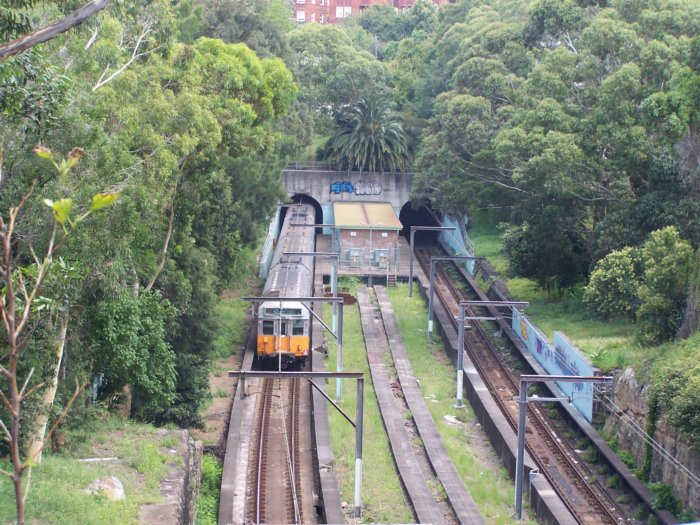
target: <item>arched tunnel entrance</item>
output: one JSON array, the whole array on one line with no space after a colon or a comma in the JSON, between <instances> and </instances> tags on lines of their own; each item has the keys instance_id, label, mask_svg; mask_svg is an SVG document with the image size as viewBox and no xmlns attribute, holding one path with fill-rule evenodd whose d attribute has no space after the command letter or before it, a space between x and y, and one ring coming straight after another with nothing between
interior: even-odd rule
<instances>
[{"instance_id":1,"label":"arched tunnel entrance","mask_svg":"<svg viewBox=\"0 0 700 525\"><path fill-rule=\"evenodd\" d=\"M441 226L442 218L441 214L434 211L428 206L422 206L416 209L412 206L411 202L407 202L402 206L399 217L403 227L400 233L408 242L410 235L410 226ZM423 231L417 230L414 235L416 242L427 242L436 239L439 232L431 231Z\"/></svg>"},{"instance_id":2,"label":"arched tunnel entrance","mask_svg":"<svg viewBox=\"0 0 700 525\"><path fill-rule=\"evenodd\" d=\"M279 217L279 222L277 227L278 231L280 229L290 205L295 204L307 204L312 205L315 211L315 224L323 224L323 211L321 206L317 200L305 194L296 194L290 198L290 201L282 206ZM319 233L318 228L316 233Z\"/></svg>"}]
</instances>

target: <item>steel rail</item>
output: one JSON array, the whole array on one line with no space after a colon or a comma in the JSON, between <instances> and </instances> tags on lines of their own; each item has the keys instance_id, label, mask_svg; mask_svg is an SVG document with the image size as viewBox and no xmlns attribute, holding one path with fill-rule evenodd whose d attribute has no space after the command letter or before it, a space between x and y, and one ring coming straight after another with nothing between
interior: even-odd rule
<instances>
[{"instance_id":1,"label":"steel rail","mask_svg":"<svg viewBox=\"0 0 700 525\"><path fill-rule=\"evenodd\" d=\"M548 424L539 410L528 406L528 412L539 433L539 439L549 444L547 448L550 452L559 457L562 465L567 467L571 475L583 485L583 489L587 496L586 500L597 507L602 514L613 524L619 523L618 517L612 514L609 508L611 507L624 516L603 491L602 495L587 481L586 476L572 460L570 455L571 451L560 442L552 438L547 428ZM513 394L517 393L518 389L517 384L510 369L494 349L483 328L480 323L472 323L477 335L481 340L502 373L501 375L508 383ZM559 482L551 476L549 467L541 460L530 444L526 444L529 453L538 466L541 472L559 492L563 503L580 523L580 509L575 508L570 502ZM437 272L439 278L448 289L450 294L458 301L464 300L462 295L444 269L438 267ZM477 359L470 347L467 348L482 378L487 383L492 393L497 391L490 378L490 374L481 359ZM438 298L447 312L453 327L457 328L457 320L453 314L454 306L444 297L436 283ZM494 399L501 409L512 428L517 432L517 425L509 409L501 396L493 395ZM419 251L419 262L425 268L428 263L426 256L423 251ZM475 308L467 307L470 316L476 316Z\"/></svg>"}]
</instances>

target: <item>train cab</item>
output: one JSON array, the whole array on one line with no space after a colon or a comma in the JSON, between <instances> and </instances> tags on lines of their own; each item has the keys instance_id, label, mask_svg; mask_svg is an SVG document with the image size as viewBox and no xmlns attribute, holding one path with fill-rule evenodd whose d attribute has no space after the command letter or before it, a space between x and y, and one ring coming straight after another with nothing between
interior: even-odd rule
<instances>
[{"instance_id":1,"label":"train cab","mask_svg":"<svg viewBox=\"0 0 700 525\"><path fill-rule=\"evenodd\" d=\"M261 360L269 360L272 366L281 359L283 368L287 368L292 363L303 367L310 351L310 315L308 309L300 302L283 302L267 301L260 304L258 311L257 350L257 357Z\"/></svg>"}]
</instances>

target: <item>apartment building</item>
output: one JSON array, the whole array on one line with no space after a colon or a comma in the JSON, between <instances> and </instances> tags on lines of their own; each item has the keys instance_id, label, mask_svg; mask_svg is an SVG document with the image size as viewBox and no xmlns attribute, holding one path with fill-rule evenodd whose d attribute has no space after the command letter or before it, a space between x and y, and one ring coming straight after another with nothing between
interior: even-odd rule
<instances>
[{"instance_id":1,"label":"apartment building","mask_svg":"<svg viewBox=\"0 0 700 525\"><path fill-rule=\"evenodd\" d=\"M299 23L317 23L334 25L340 23L343 19L353 15L358 15L369 6L377 4L387 4L391 5L399 12L404 12L413 6L415 0L294 0L294 14L295 20ZM447 0L433 0L435 4L439 6L447 3Z\"/></svg>"}]
</instances>

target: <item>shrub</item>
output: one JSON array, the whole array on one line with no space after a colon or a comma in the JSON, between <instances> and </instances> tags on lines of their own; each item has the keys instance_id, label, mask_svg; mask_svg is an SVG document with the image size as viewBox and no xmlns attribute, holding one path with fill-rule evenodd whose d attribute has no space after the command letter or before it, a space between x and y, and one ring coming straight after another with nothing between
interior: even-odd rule
<instances>
[{"instance_id":1,"label":"shrub","mask_svg":"<svg viewBox=\"0 0 700 525\"><path fill-rule=\"evenodd\" d=\"M585 288L583 300L589 309L596 314L604 318L609 318L621 315L633 318L639 305L638 290L641 279L641 263L639 249L628 247L612 252L599 261L591 275L589 283Z\"/></svg>"},{"instance_id":2,"label":"shrub","mask_svg":"<svg viewBox=\"0 0 700 525\"><path fill-rule=\"evenodd\" d=\"M653 493L652 504L653 509L664 509L669 511L676 515L680 512L680 505L670 486L664 483L653 483L648 486Z\"/></svg>"}]
</instances>

